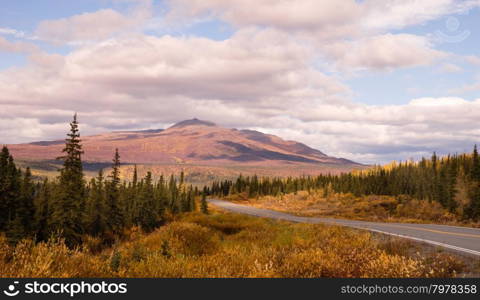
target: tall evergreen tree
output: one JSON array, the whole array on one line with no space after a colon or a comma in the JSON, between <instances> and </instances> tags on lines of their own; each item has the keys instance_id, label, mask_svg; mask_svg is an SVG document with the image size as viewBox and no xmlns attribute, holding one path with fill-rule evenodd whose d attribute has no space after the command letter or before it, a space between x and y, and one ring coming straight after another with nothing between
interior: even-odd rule
<instances>
[{"instance_id":1,"label":"tall evergreen tree","mask_svg":"<svg viewBox=\"0 0 480 300\"><path fill-rule=\"evenodd\" d=\"M175 179L173 175L173 173L170 177L168 185L169 195L169 207L171 212L175 214L176 213L180 212L180 204L178 203L179 193L181 185L178 187Z\"/></svg>"},{"instance_id":2,"label":"tall evergreen tree","mask_svg":"<svg viewBox=\"0 0 480 300\"><path fill-rule=\"evenodd\" d=\"M14 210L10 218L11 218L7 226L7 234L8 240L12 243L16 243L22 239L31 236L34 224L34 206L33 202L34 192L34 185L32 181L30 169L28 167L23 176L19 188L20 188L18 196L15 201ZM19 171L19 175L23 172Z\"/></svg>"},{"instance_id":3,"label":"tall evergreen tree","mask_svg":"<svg viewBox=\"0 0 480 300\"><path fill-rule=\"evenodd\" d=\"M116 148L113 160L112 171L109 177L111 179L107 184L107 194L106 192L108 210L107 213L107 218L109 229L115 232L122 228L124 224L124 218L121 205L120 204L120 196L119 192L120 178L120 156L118 150Z\"/></svg>"},{"instance_id":4,"label":"tall evergreen tree","mask_svg":"<svg viewBox=\"0 0 480 300\"><path fill-rule=\"evenodd\" d=\"M73 120L70 124L70 130L65 141L65 147L63 150L64 156L58 158L63 160L63 167L60 172L58 188L55 194L52 215L51 224L55 231L61 232L68 246L74 246L81 242L81 235L84 231L83 225L85 205L85 198L86 194L82 162L81 157L83 153L81 143L77 117L75 113Z\"/></svg>"},{"instance_id":5,"label":"tall evergreen tree","mask_svg":"<svg viewBox=\"0 0 480 300\"><path fill-rule=\"evenodd\" d=\"M207 194L206 187L204 187L204 189L202 193L201 201L201 205L200 205L202 213L207 214L209 213L207 199Z\"/></svg>"},{"instance_id":6,"label":"tall evergreen tree","mask_svg":"<svg viewBox=\"0 0 480 300\"><path fill-rule=\"evenodd\" d=\"M12 223L16 218L16 212L19 205L19 201L21 185L21 171L15 166L14 160L7 147L4 146L0 155L0 231L5 231L12 228ZM20 220L17 220L18 226L14 227L21 227Z\"/></svg>"},{"instance_id":7,"label":"tall evergreen tree","mask_svg":"<svg viewBox=\"0 0 480 300\"><path fill-rule=\"evenodd\" d=\"M9 205L11 204L12 191L11 182L12 180L11 167L9 164L10 153L7 147L4 145L0 154L0 231L4 231L6 229L7 225L10 220L11 216L11 209Z\"/></svg>"},{"instance_id":8,"label":"tall evergreen tree","mask_svg":"<svg viewBox=\"0 0 480 300\"><path fill-rule=\"evenodd\" d=\"M140 192L139 203L139 210L138 223L144 230L149 231L153 230L159 224L161 220L158 212L154 209L155 205L154 200L154 188L152 180L152 173L148 171Z\"/></svg>"},{"instance_id":9,"label":"tall evergreen tree","mask_svg":"<svg viewBox=\"0 0 480 300\"><path fill-rule=\"evenodd\" d=\"M474 148L472 156L472 163L471 176L472 180L480 181L480 161L477 145L475 145Z\"/></svg>"},{"instance_id":10,"label":"tall evergreen tree","mask_svg":"<svg viewBox=\"0 0 480 300\"><path fill-rule=\"evenodd\" d=\"M97 177L91 180L89 198L87 204L87 226L89 233L95 236L101 235L106 232L107 228L107 215L106 198L105 185L103 173L103 170L100 170Z\"/></svg>"},{"instance_id":11,"label":"tall evergreen tree","mask_svg":"<svg viewBox=\"0 0 480 300\"><path fill-rule=\"evenodd\" d=\"M23 175L23 179L21 185L19 201L17 210L16 214L20 221L23 228L24 232L28 233L32 233L34 228L34 219L35 209L34 204L35 186L32 180L32 176L30 168L27 167L26 171Z\"/></svg>"},{"instance_id":12,"label":"tall evergreen tree","mask_svg":"<svg viewBox=\"0 0 480 300\"><path fill-rule=\"evenodd\" d=\"M45 179L35 200L35 204L36 208L35 213L35 222L36 226L35 230L36 236L38 241L46 241L49 237L50 230L49 226L51 215L50 198L51 200L51 188L48 179Z\"/></svg>"},{"instance_id":13,"label":"tall evergreen tree","mask_svg":"<svg viewBox=\"0 0 480 300\"><path fill-rule=\"evenodd\" d=\"M471 172L470 176L472 181L472 185L470 193L470 205L467 207L466 212L467 216L473 219L480 219L480 160L476 144L472 156L472 165Z\"/></svg>"}]
</instances>

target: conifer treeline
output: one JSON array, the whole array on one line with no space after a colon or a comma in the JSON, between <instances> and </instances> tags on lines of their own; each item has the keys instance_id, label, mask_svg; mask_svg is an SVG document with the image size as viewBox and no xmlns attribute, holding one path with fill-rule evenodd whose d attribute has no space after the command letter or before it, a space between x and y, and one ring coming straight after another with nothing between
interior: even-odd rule
<instances>
[{"instance_id":1,"label":"conifer treeline","mask_svg":"<svg viewBox=\"0 0 480 300\"><path fill-rule=\"evenodd\" d=\"M226 196L240 193L244 193L250 198L268 195L278 196L303 190L323 189L325 193L333 192L342 193L351 193L356 196L369 195L382 195L397 196L404 195L415 199L438 202L443 206L463 218L480 220L480 160L476 145L472 154L450 155L440 158L434 153L430 159L423 158L420 162L408 162L398 163L383 167L378 166L367 170L354 172L338 175L320 175L315 177L281 178L260 178L256 176L248 177L240 176L234 181L228 181L214 182L208 192L217 196Z\"/></svg>"},{"instance_id":2,"label":"conifer treeline","mask_svg":"<svg viewBox=\"0 0 480 300\"><path fill-rule=\"evenodd\" d=\"M100 237L105 241L112 241L126 229L132 226L140 226L144 231L149 231L163 224L166 214L173 214L195 210L195 196L200 194L197 188L185 185L183 171L178 181L172 174L168 179L162 176L155 183L150 172L143 178L138 178L136 167L132 179L127 183L120 180L120 155L117 149L114 154L111 174L105 175L102 169L98 175L87 183L84 177L81 157L83 153L76 114L70 126L62 158L63 166L57 179L53 181L46 179L41 183L34 183L29 167L24 172L15 166L14 160L7 147L3 147L0 156L0 233L5 232L9 240L14 243L23 238L34 238L38 241L48 240L52 235L63 237L69 246L79 245L85 235ZM202 211L207 212L206 203L202 202Z\"/></svg>"}]
</instances>

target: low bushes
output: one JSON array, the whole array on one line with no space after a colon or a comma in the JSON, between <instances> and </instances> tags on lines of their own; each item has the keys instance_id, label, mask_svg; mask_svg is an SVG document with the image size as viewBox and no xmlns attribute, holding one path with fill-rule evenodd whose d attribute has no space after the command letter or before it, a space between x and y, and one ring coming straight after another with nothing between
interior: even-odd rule
<instances>
[{"instance_id":1,"label":"low bushes","mask_svg":"<svg viewBox=\"0 0 480 300\"><path fill-rule=\"evenodd\" d=\"M253 206L281 211L308 216L327 216L376 221L396 221L419 222L431 222L449 224L460 223L460 220L455 215L444 208L438 203L425 200L418 200L405 196L381 196L377 195L357 196L349 193L345 194L337 193L325 193L322 189L314 191L300 191L296 193L278 196L266 196L255 199L243 200Z\"/></svg>"},{"instance_id":2,"label":"low bushes","mask_svg":"<svg viewBox=\"0 0 480 300\"><path fill-rule=\"evenodd\" d=\"M189 213L151 233L146 234L133 230L129 240L118 243L111 248L98 252L96 239L89 239L90 247L71 250L65 247L62 240L53 240L48 243L35 244L30 241L23 241L13 248L0 238L0 277L7 277L276 277L452 277L463 271L464 265L454 257L446 254L410 255L410 244L404 242L400 248L390 241L379 241L368 233L339 227L314 224L294 224L230 214L205 215Z\"/></svg>"}]
</instances>

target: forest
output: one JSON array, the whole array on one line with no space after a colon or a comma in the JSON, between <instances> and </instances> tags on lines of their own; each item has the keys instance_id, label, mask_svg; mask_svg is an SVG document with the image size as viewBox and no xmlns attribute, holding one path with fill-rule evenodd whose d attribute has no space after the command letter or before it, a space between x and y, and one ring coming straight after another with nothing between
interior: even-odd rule
<instances>
[{"instance_id":1,"label":"forest","mask_svg":"<svg viewBox=\"0 0 480 300\"><path fill-rule=\"evenodd\" d=\"M416 198L426 203L436 201L447 209L458 213L459 206L465 206L462 217L474 219L479 217L479 160L476 146L473 154L424 159L417 163L402 163L339 175L321 175L314 177L265 178L240 176L234 181L217 181L201 188L187 184L183 172L177 177L172 175L154 180L150 172L140 179L135 168L132 178L123 181L120 176L120 154L118 150L113 153L112 166L106 174L101 170L96 177L87 181L82 162L83 153L76 115L70 125L61 159L64 164L55 178L39 180L33 176L29 168L19 169L7 147L3 147L0 156L0 275L4 277L293 277L453 277L478 271L475 266L466 264L460 259L448 254L432 251L403 240L380 238L372 234L342 227L317 224L295 224L233 214L207 207L207 197L225 197L241 194L251 198L321 191L325 193L352 193L356 195L386 195ZM463 197L469 200L461 205L458 199Z\"/></svg>"},{"instance_id":2,"label":"forest","mask_svg":"<svg viewBox=\"0 0 480 300\"><path fill-rule=\"evenodd\" d=\"M9 242L14 244L24 239L32 239L38 242L49 240L51 237L62 238L69 247L79 246L88 235L99 238L107 245L113 244L117 238L121 238L123 231L134 226L139 227L147 233L164 224L166 215L173 215L196 210L195 197L203 193L200 210L207 212L206 194L185 183L183 172L178 180L173 175L168 178L162 177L155 183L150 172L143 178L138 178L136 170L128 183L120 180L120 156L118 149L113 155L111 174L104 174L101 169L97 177L86 182L82 165L82 147L76 114L70 126L61 159L64 164L55 180L44 179L42 183L35 181L29 168L22 170L16 166L14 159L5 145L0 154L0 232L4 232Z\"/></svg>"},{"instance_id":3,"label":"forest","mask_svg":"<svg viewBox=\"0 0 480 300\"><path fill-rule=\"evenodd\" d=\"M390 164L385 166L376 166L365 170L337 175L326 175L281 178L260 178L256 176L246 177L240 175L235 181L226 180L214 182L208 191L212 194L221 197L244 194L246 198L256 198L264 196L279 196L304 191L323 190L324 196L333 193L345 194L350 193L357 197L373 195L393 196L404 202L412 200L427 201L427 203L437 203L461 219L466 220L480 220L480 163L477 146L475 146L472 154L450 155L439 157L434 153L430 159L423 158L418 162L410 161Z\"/></svg>"},{"instance_id":4,"label":"forest","mask_svg":"<svg viewBox=\"0 0 480 300\"><path fill-rule=\"evenodd\" d=\"M120 155L117 149L113 155L111 171L106 175L101 169L97 176L87 182L82 167L82 147L76 115L70 125L62 155L63 166L55 179L34 180L29 168L22 170L16 166L14 160L7 147L3 147L0 156L0 232L4 232L8 241L14 244L25 238L32 239L38 242L47 241L52 237L62 237L70 248L79 245L89 236L98 238L106 245L112 245L127 229L137 226L145 232L150 232L163 225L168 217L181 213L196 211L208 213L207 196L225 197L240 194L250 198L285 195L302 191L321 191L325 194L334 193L350 193L356 196L381 195L397 197L403 201L415 200L430 203L434 202L464 220L478 220L480 216L480 161L476 145L472 154L450 155L440 158L434 153L432 157L415 162L402 162L339 175L322 174L314 177L310 176L279 178L251 176L245 177L241 175L235 180L216 181L202 189L186 184L183 171L178 178L173 175L167 177L161 176L156 182L149 171L144 178L139 178L135 168L132 178L127 181L120 179ZM196 198L201 199L197 208Z\"/></svg>"}]
</instances>

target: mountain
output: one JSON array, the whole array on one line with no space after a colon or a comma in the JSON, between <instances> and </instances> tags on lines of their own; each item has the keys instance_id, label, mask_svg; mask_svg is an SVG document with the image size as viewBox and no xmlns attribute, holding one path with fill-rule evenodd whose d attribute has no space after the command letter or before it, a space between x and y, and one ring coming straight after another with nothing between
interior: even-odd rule
<instances>
[{"instance_id":1,"label":"mountain","mask_svg":"<svg viewBox=\"0 0 480 300\"><path fill-rule=\"evenodd\" d=\"M179 168L186 169L187 164L190 172L201 174L205 177L211 178L215 177L232 178L240 173L247 174L257 174L267 176L282 176L324 173L328 172L335 173L347 171L365 166L346 159L331 157L320 151L298 142L284 140L274 135L266 134L257 131L232 129L221 127L211 122L194 119L180 122L166 129L162 129L135 131L120 131L82 137L82 141L84 153L83 160L91 166L91 171L109 166L116 148L118 148L121 156L121 161L126 165L137 164L142 171L153 170L154 174L178 172ZM16 159L29 162L32 167L33 163L46 162L57 164L53 161L59 157L64 146L64 139L54 141L42 141L25 144L7 145ZM50 165L47 169L51 170L55 169L54 165Z\"/></svg>"},{"instance_id":2,"label":"mountain","mask_svg":"<svg viewBox=\"0 0 480 300\"><path fill-rule=\"evenodd\" d=\"M93 162L110 162L114 151L118 147L123 162L149 164L167 163L220 164L275 164L290 163L355 165L356 163L345 159L330 157L318 150L309 147L301 143L292 141L286 141L276 136L250 130L242 130L223 128L211 122L195 119L180 122L164 130L122 131L82 137L82 142L85 152L83 160ZM10 150L17 159L54 159L61 155L64 140L56 141L43 141L27 144L9 145Z\"/></svg>"}]
</instances>

